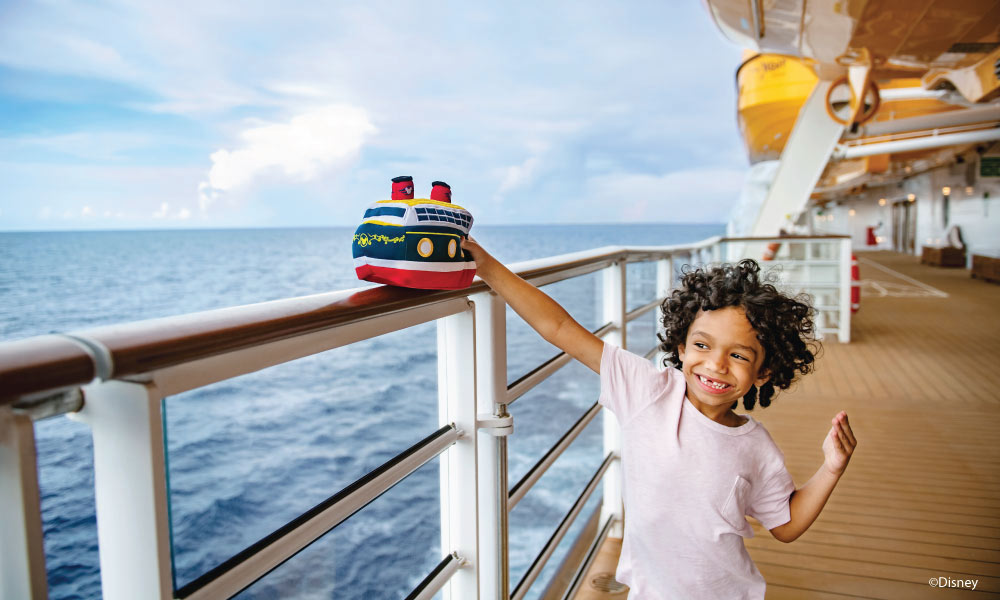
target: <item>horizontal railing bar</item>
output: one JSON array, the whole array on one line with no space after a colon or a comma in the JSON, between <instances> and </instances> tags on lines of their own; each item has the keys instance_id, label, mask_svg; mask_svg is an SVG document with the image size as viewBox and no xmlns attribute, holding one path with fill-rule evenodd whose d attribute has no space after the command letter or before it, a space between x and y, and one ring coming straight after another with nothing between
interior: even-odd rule
<instances>
[{"instance_id":1,"label":"horizontal railing bar","mask_svg":"<svg viewBox=\"0 0 1000 600\"><path fill-rule=\"evenodd\" d=\"M579 566L573 579L563 595L561 600L570 600L575 598L580 589L585 582L585 577L588 571L595 561L602 545L607 538L615 521L614 514L608 517L591 544L587 554ZM599 505L595 510L598 512L602 509Z\"/></svg>"},{"instance_id":2,"label":"horizontal railing bar","mask_svg":"<svg viewBox=\"0 0 1000 600\"><path fill-rule=\"evenodd\" d=\"M446 425L293 520L176 591L176 597L197 600L231 597L266 575L391 488L414 471L437 456L458 440L461 435L454 424Z\"/></svg>"},{"instance_id":3,"label":"horizontal railing bar","mask_svg":"<svg viewBox=\"0 0 1000 600\"><path fill-rule=\"evenodd\" d=\"M462 290L419 290L389 286L361 288L104 327L73 333L76 337L106 352L111 359L105 379L130 378L189 362L363 321L376 316L392 314L486 291L487 285L477 278L471 286ZM36 394L48 395L53 392L90 383L98 373L94 357L82 347L64 336L40 336L34 338L0 343L0 404L8 404L19 398ZM772 241L827 241L847 238L843 236L787 236L743 238L714 237L692 244L658 246L607 247L513 264L510 269L538 286L595 271L620 261L631 262L661 259L710 247L721 242Z\"/></svg>"},{"instance_id":4,"label":"horizontal railing bar","mask_svg":"<svg viewBox=\"0 0 1000 600\"><path fill-rule=\"evenodd\" d=\"M176 395L200 387L286 362L313 355L467 311L472 310L473 304L466 298L454 298L406 311L373 317L363 321L346 324L333 329L310 333L206 358L191 361L157 370L150 375L162 396Z\"/></svg>"},{"instance_id":5,"label":"horizontal railing bar","mask_svg":"<svg viewBox=\"0 0 1000 600\"><path fill-rule=\"evenodd\" d=\"M116 325L75 332L75 336L107 352L112 361L105 379L118 379L138 376L171 366L367 320L375 316L391 314L489 290L485 283L477 278L470 287L460 290L420 290L388 286L361 288ZM84 348L63 336L39 336L34 338L0 343L0 404L8 404L19 398L36 393L45 394L90 383L98 373L94 358ZM695 244L655 247L607 247L513 264L511 270L538 286L602 268L618 261L629 260L632 254L660 258L715 242L717 237Z\"/></svg>"},{"instance_id":6,"label":"horizontal railing bar","mask_svg":"<svg viewBox=\"0 0 1000 600\"><path fill-rule=\"evenodd\" d=\"M578 436L601 410L600 404L596 401L577 421L511 489L508 495L508 511L512 510L555 461Z\"/></svg>"},{"instance_id":7,"label":"horizontal railing bar","mask_svg":"<svg viewBox=\"0 0 1000 600\"><path fill-rule=\"evenodd\" d=\"M647 360L651 360L660 350L659 344L650 349L643 357Z\"/></svg>"},{"instance_id":8,"label":"horizontal railing bar","mask_svg":"<svg viewBox=\"0 0 1000 600\"><path fill-rule=\"evenodd\" d=\"M95 360L83 346L61 335L44 335L25 339L0 343L0 404L9 404L21 398L30 399L39 396L48 396L63 390L83 385L93 380L98 375Z\"/></svg>"},{"instance_id":9,"label":"horizontal railing bar","mask_svg":"<svg viewBox=\"0 0 1000 600\"><path fill-rule=\"evenodd\" d=\"M508 385L507 405L511 404L571 361L571 356L565 352L560 352L514 382ZM611 322L592 332L601 339L609 332L615 329L615 325Z\"/></svg>"},{"instance_id":10,"label":"horizontal railing bar","mask_svg":"<svg viewBox=\"0 0 1000 600\"><path fill-rule=\"evenodd\" d=\"M625 318L626 322L632 321L657 308L662 304L662 300L654 300L647 304L639 307L638 307L627 313Z\"/></svg>"},{"instance_id":11,"label":"horizontal railing bar","mask_svg":"<svg viewBox=\"0 0 1000 600\"><path fill-rule=\"evenodd\" d=\"M463 565L465 561L453 552L440 561L438 565L430 572L404 600L431 600L443 587L455 572L459 570Z\"/></svg>"},{"instance_id":12,"label":"horizontal railing bar","mask_svg":"<svg viewBox=\"0 0 1000 600\"><path fill-rule=\"evenodd\" d=\"M521 600L526 594L548 560L579 514L612 462L615 458L614 454L609 453L568 512L516 587L511 595L511 600Z\"/></svg>"},{"instance_id":13,"label":"horizontal railing bar","mask_svg":"<svg viewBox=\"0 0 1000 600\"><path fill-rule=\"evenodd\" d=\"M718 241L723 243L732 242L776 241L774 242L792 241L800 242L813 241L820 242L844 239L850 239L850 236L844 235L791 235L768 237L720 237Z\"/></svg>"}]
</instances>

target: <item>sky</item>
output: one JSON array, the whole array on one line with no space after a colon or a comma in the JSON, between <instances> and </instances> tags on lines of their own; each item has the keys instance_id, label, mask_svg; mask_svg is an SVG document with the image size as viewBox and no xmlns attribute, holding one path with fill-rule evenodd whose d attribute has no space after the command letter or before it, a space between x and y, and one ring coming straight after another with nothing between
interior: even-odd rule
<instances>
[{"instance_id":1,"label":"sky","mask_svg":"<svg viewBox=\"0 0 1000 600\"><path fill-rule=\"evenodd\" d=\"M418 197L427 197L434 179L450 183L454 202L470 210L479 224L634 222L725 222L739 194L747 161L736 123L735 73L742 52L717 31L704 5L699 1L451 2L269 2L97 0L85 3L0 1L0 230L30 230L354 226L371 202L389 197L391 177L413 175Z\"/></svg>"}]
</instances>

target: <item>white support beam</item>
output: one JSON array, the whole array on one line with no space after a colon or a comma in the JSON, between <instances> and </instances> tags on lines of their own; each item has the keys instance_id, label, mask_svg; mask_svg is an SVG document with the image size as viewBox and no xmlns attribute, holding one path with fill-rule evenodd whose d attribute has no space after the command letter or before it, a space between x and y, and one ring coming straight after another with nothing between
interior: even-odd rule
<instances>
[{"instance_id":1,"label":"white support beam","mask_svg":"<svg viewBox=\"0 0 1000 600\"><path fill-rule=\"evenodd\" d=\"M509 591L509 562L506 526L508 516L506 458L506 437L492 434L502 432L487 427L478 432L479 481L478 492L479 509L480 599L503 598ZM487 292L474 296L476 327L477 412L480 418L495 415L499 405L506 403L508 398L507 382L506 305L502 298L495 293Z\"/></svg>"},{"instance_id":2,"label":"white support beam","mask_svg":"<svg viewBox=\"0 0 1000 600\"><path fill-rule=\"evenodd\" d=\"M841 240L838 248L839 262L839 272L838 276L839 282L838 313L838 339L840 343L849 343L851 338L851 287L852 257L851 238Z\"/></svg>"},{"instance_id":3,"label":"white support beam","mask_svg":"<svg viewBox=\"0 0 1000 600\"><path fill-rule=\"evenodd\" d=\"M619 538L622 533L622 515L623 517L621 462L621 440L620 425L614 415L609 410L604 410L603 433L604 455L611 454L619 458L610 465L603 479L602 522L613 517L617 523L613 528L612 535ZM603 321L614 324L615 328L606 335L605 342L627 349L626 312L626 263L621 261L603 270Z\"/></svg>"},{"instance_id":4,"label":"white support beam","mask_svg":"<svg viewBox=\"0 0 1000 600\"><path fill-rule=\"evenodd\" d=\"M672 293L674 282L674 269L673 258L671 257L657 261L656 274L656 293L658 299L663 299L668 297ZM656 323L655 330L658 335L664 333L663 322L665 315L662 305L656 311ZM663 353L658 351L655 362L658 366L662 363L663 357Z\"/></svg>"},{"instance_id":5,"label":"white support beam","mask_svg":"<svg viewBox=\"0 0 1000 600\"><path fill-rule=\"evenodd\" d=\"M173 598L170 536L161 395L155 385L116 381L92 384L85 388L85 406L73 417L90 425L93 437L95 496L103 600L166 599Z\"/></svg>"},{"instance_id":6,"label":"white support beam","mask_svg":"<svg viewBox=\"0 0 1000 600\"><path fill-rule=\"evenodd\" d=\"M841 147L837 148L835 154L839 158L849 159L874 155L906 152L967 144L973 144L1000 140L1000 127L982 130L935 135L936 134L909 139Z\"/></svg>"},{"instance_id":7,"label":"white support beam","mask_svg":"<svg viewBox=\"0 0 1000 600\"><path fill-rule=\"evenodd\" d=\"M845 137L849 139L886 135L916 131L937 129L993 121L1000 121L1000 104L990 104L955 110L912 117L902 118L885 121L872 122L861 126L856 133L846 133Z\"/></svg>"},{"instance_id":8,"label":"white support beam","mask_svg":"<svg viewBox=\"0 0 1000 600\"><path fill-rule=\"evenodd\" d=\"M826 110L826 95L831 85L830 81L820 80L803 106L782 154L777 172L761 208L755 224L749 235L755 237L776 236L788 216L793 216L805 209L811 193L819 180L835 147L845 128L831 119Z\"/></svg>"},{"instance_id":9,"label":"white support beam","mask_svg":"<svg viewBox=\"0 0 1000 600\"><path fill-rule=\"evenodd\" d=\"M3 517L0 521L0 598L42 600L48 597L42 523L38 482L36 452L33 424L29 416L14 413L10 406L0 407L0 504L3 508Z\"/></svg>"},{"instance_id":10,"label":"white support beam","mask_svg":"<svg viewBox=\"0 0 1000 600\"><path fill-rule=\"evenodd\" d=\"M445 600L472 600L479 598L478 581L481 568L478 549L478 503L476 383L476 361L474 305L469 301L469 310L437 320L439 413L441 424L453 423L464 435L440 458L441 522L442 553L454 552L468 560L468 565L458 570L443 589Z\"/></svg>"}]
</instances>

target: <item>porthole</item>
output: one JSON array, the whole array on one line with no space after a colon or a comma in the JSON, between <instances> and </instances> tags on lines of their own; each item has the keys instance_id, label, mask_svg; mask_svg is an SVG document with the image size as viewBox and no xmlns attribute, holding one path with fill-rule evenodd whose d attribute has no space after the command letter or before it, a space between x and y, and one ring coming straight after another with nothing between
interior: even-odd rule
<instances>
[{"instance_id":1,"label":"porthole","mask_svg":"<svg viewBox=\"0 0 1000 600\"><path fill-rule=\"evenodd\" d=\"M420 255L425 258L429 257L433 252L433 242L428 238L423 238L419 240L417 246L417 250Z\"/></svg>"},{"instance_id":2,"label":"porthole","mask_svg":"<svg viewBox=\"0 0 1000 600\"><path fill-rule=\"evenodd\" d=\"M458 244L455 239L450 239L448 246L448 254L450 258L454 258L456 254Z\"/></svg>"}]
</instances>

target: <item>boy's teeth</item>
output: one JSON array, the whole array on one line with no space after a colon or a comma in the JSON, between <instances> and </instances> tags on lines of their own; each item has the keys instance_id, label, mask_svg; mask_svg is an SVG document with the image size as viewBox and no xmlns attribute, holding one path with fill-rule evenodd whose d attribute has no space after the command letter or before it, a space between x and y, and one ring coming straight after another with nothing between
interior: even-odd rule
<instances>
[{"instance_id":1,"label":"boy's teeth","mask_svg":"<svg viewBox=\"0 0 1000 600\"><path fill-rule=\"evenodd\" d=\"M704 376L699 376L702 382L710 386L714 387L718 389L722 389L728 387L728 384L714 382L703 377Z\"/></svg>"}]
</instances>

